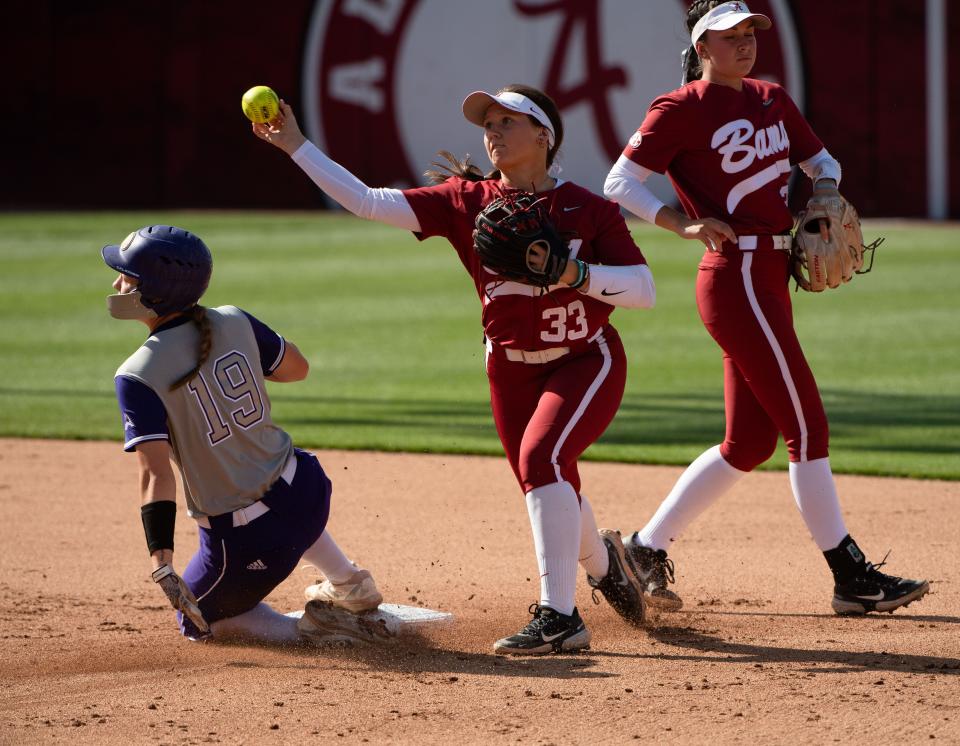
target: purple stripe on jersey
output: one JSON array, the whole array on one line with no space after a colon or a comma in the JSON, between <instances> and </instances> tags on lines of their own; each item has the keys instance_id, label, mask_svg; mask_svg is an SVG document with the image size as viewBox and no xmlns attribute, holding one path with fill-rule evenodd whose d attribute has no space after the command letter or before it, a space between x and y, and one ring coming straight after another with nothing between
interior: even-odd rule
<instances>
[{"instance_id":1,"label":"purple stripe on jersey","mask_svg":"<svg viewBox=\"0 0 960 746\"><path fill-rule=\"evenodd\" d=\"M121 375L115 378L115 387L124 429L124 451L135 451L136 444L148 440L169 439L169 433L166 410L159 396L147 385L136 379Z\"/></svg>"},{"instance_id":2,"label":"purple stripe on jersey","mask_svg":"<svg viewBox=\"0 0 960 746\"><path fill-rule=\"evenodd\" d=\"M240 309L250 322L259 350L261 367L264 375L269 376L281 363L285 349L285 344L282 337L265 324L247 312Z\"/></svg>"}]
</instances>

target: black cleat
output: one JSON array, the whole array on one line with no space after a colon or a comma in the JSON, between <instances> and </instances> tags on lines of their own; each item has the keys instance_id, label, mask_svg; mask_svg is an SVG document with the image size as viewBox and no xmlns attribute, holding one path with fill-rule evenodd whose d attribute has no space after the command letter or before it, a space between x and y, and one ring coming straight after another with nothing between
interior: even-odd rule
<instances>
[{"instance_id":1,"label":"black cleat","mask_svg":"<svg viewBox=\"0 0 960 746\"><path fill-rule=\"evenodd\" d=\"M640 577L630 557L626 554L619 531L608 529L600 529L599 534L609 556L609 568L606 575L598 580L588 575L588 583L594 590L593 598L595 603L599 603L595 591L599 590L616 612L632 625L642 626L645 616L645 605Z\"/></svg>"},{"instance_id":2,"label":"black cleat","mask_svg":"<svg viewBox=\"0 0 960 746\"><path fill-rule=\"evenodd\" d=\"M564 615L550 608L534 603L529 607L529 613L533 614L533 619L517 634L498 640L494 645L494 651L499 654L530 655L546 654L552 652L571 652L588 649L591 636L575 607L571 615Z\"/></svg>"},{"instance_id":3,"label":"black cleat","mask_svg":"<svg viewBox=\"0 0 960 746\"><path fill-rule=\"evenodd\" d=\"M675 582L674 566L664 550L657 550L641 546L632 541L632 536L623 540L626 552L636 568L647 603L660 611L674 612L682 608L683 602L680 596L666 586Z\"/></svg>"},{"instance_id":4,"label":"black cleat","mask_svg":"<svg viewBox=\"0 0 960 746\"><path fill-rule=\"evenodd\" d=\"M925 595L930 590L928 581L902 578L882 573L878 569L885 564L886 556L883 561L876 565L866 562L860 574L843 584L836 584L832 601L832 608L838 615L862 615L873 611L890 613L902 606L906 606Z\"/></svg>"}]
</instances>

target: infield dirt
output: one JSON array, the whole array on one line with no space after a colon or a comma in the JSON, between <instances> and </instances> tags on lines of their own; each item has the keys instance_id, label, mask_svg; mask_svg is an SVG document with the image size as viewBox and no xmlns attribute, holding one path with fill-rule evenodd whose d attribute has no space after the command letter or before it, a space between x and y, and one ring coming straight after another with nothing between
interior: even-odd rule
<instances>
[{"instance_id":1,"label":"infield dirt","mask_svg":"<svg viewBox=\"0 0 960 746\"><path fill-rule=\"evenodd\" d=\"M573 743L645 741L660 743L879 743L960 742L960 558L960 483L840 476L837 480L848 527L875 562L891 549L888 571L931 580L931 594L892 615L840 619L830 611L831 582L826 566L799 519L785 473L753 473L693 525L671 553L686 607L634 631L604 604L594 605L581 574L577 603L593 635L592 651L578 655L506 659L492 654L491 643L528 621L527 606L538 598L537 572L525 505L504 459L317 451L335 485L330 530L349 555L372 571L387 601L432 607L455 613L454 626L393 647L324 653L191 643L178 635L170 608L152 581L139 518L136 457L122 453L119 444L0 439L0 679L0 743L299 743L322 742L419 743ZM600 525L632 530L644 523L681 471L676 468L586 463L580 469ZM301 607L303 588L318 577L314 570L297 571L266 600L282 612ZM180 509L175 566L181 570L196 546L196 526Z\"/></svg>"}]
</instances>

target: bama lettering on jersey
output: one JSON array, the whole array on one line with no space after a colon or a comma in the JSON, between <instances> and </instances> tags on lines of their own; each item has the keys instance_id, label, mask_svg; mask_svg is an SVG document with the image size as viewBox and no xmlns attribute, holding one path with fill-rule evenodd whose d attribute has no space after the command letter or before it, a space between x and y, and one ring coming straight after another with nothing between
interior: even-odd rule
<instances>
[{"instance_id":1,"label":"bama lettering on jersey","mask_svg":"<svg viewBox=\"0 0 960 746\"><path fill-rule=\"evenodd\" d=\"M585 345L594 333L606 325L613 307L563 286L552 286L548 292L522 283L507 281L480 263L473 247L472 235L477 214L488 204L508 191L496 180L471 181L452 176L443 184L403 191L417 217L422 231L416 234L420 240L433 236L445 236L456 250L462 263L472 278L483 307L482 322L487 339L506 347L534 350L552 347ZM546 200L547 212L556 227L568 240L572 256L591 263L611 265L635 265L647 263L631 236L617 205L571 182L559 182L556 188L538 195Z\"/></svg>"},{"instance_id":2,"label":"bama lettering on jersey","mask_svg":"<svg viewBox=\"0 0 960 746\"><path fill-rule=\"evenodd\" d=\"M715 217L727 222L740 235L783 233L792 227L792 216L786 204L789 173L793 165L815 155L823 146L784 89L777 84L745 78L741 92L726 86L697 81L658 98L652 104L641 126L628 143L622 154L637 164L669 176L685 211L690 217Z\"/></svg>"}]
</instances>

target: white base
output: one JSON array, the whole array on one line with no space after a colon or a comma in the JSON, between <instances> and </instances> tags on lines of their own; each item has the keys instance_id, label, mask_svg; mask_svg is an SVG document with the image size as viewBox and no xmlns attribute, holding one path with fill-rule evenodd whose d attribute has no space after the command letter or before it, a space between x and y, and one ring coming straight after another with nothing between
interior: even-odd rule
<instances>
[{"instance_id":1,"label":"white base","mask_svg":"<svg viewBox=\"0 0 960 746\"><path fill-rule=\"evenodd\" d=\"M452 623L454 618L452 614L431 609L406 605L389 603L381 603L376 611L365 612L365 615L369 614L383 620L391 631L395 634L401 634L415 632L426 626L446 624ZM286 616L297 618L303 617L304 609L287 612Z\"/></svg>"}]
</instances>

